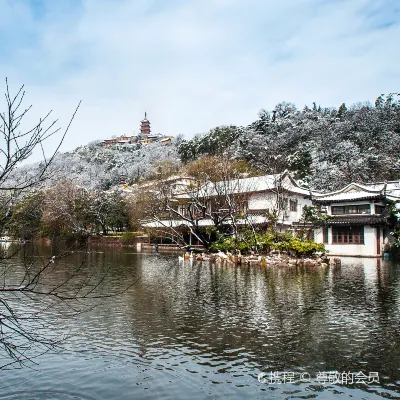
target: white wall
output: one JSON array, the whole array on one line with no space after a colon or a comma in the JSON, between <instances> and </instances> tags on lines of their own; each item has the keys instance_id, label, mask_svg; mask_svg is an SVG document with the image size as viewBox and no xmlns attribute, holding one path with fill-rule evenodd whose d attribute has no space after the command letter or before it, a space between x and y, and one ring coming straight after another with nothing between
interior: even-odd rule
<instances>
[{"instance_id":1,"label":"white wall","mask_svg":"<svg viewBox=\"0 0 400 400\"><path fill-rule=\"evenodd\" d=\"M380 256L377 254L376 231L377 233L376 227L366 225L364 228L364 244L358 244L360 245L352 244L332 244L332 229L330 226L328 229L328 241L329 243L325 245L326 250L329 250L329 255L337 255L360 256ZM318 229L314 231L315 239L316 243L323 243L322 229ZM382 236L382 228L381 230L381 242L385 241ZM382 245L381 248L382 251Z\"/></svg>"},{"instance_id":2,"label":"white wall","mask_svg":"<svg viewBox=\"0 0 400 400\"><path fill-rule=\"evenodd\" d=\"M311 199L305 198L304 199L304 195L295 195L297 196L289 197L293 199L297 198L298 204L297 208L297 212L291 212L290 209L290 205L288 205L288 212L289 216L287 220L287 222L291 223L293 222L297 222L301 219L304 205L305 206L311 206L313 205Z\"/></svg>"},{"instance_id":3,"label":"white wall","mask_svg":"<svg viewBox=\"0 0 400 400\"><path fill-rule=\"evenodd\" d=\"M270 194L266 194L265 192L256 192L258 193L253 193L250 197L248 203L248 208L253 210L258 209L262 209L271 208L270 203L271 205L272 197Z\"/></svg>"},{"instance_id":4,"label":"white wall","mask_svg":"<svg viewBox=\"0 0 400 400\"><path fill-rule=\"evenodd\" d=\"M304 195L293 193L291 193L284 196L288 198L287 213L287 217L284 218L284 223L289 224L299 221L302 215L302 210L305 205L309 206L313 205L312 204L311 200L304 198ZM252 194L249 199L248 204L249 210L262 210L269 209L271 212L276 206L276 195L266 192L258 192ZM291 212L290 210L290 199L297 200L297 212ZM283 218L280 216L280 220Z\"/></svg>"}]
</instances>

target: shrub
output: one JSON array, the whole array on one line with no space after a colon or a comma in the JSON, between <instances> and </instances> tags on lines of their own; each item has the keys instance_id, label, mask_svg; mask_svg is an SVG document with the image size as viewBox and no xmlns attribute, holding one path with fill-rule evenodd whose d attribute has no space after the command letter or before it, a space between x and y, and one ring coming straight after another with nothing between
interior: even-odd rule
<instances>
[{"instance_id":1,"label":"shrub","mask_svg":"<svg viewBox=\"0 0 400 400\"><path fill-rule=\"evenodd\" d=\"M272 247L276 250L287 251L288 253L297 257L311 256L318 252L325 253L325 248L323 244L317 243L312 240L308 239L297 238L293 236L288 240L284 240L274 244Z\"/></svg>"},{"instance_id":2,"label":"shrub","mask_svg":"<svg viewBox=\"0 0 400 400\"><path fill-rule=\"evenodd\" d=\"M244 232L236 239L230 236L228 237L220 235L215 243L209 248L213 251L218 251L218 250L231 252L237 250L244 254L249 253L254 250L260 250L263 252L267 253L273 250L286 251L287 253L297 257L302 257L311 256L318 252L325 252L325 248L323 244L316 243L312 240L303 238L295 237L291 232L266 232L261 234L250 232Z\"/></svg>"},{"instance_id":3,"label":"shrub","mask_svg":"<svg viewBox=\"0 0 400 400\"><path fill-rule=\"evenodd\" d=\"M138 233L136 232L125 232L121 235L120 239L121 243L126 244L132 244L137 236L138 236Z\"/></svg>"}]
</instances>

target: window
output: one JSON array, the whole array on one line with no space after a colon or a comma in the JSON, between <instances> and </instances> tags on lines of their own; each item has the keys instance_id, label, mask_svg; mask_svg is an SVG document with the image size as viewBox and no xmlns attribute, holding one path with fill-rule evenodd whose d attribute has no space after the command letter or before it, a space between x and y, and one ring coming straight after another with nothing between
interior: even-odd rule
<instances>
[{"instance_id":1,"label":"window","mask_svg":"<svg viewBox=\"0 0 400 400\"><path fill-rule=\"evenodd\" d=\"M364 227L332 227L332 244L364 244Z\"/></svg>"},{"instance_id":2,"label":"window","mask_svg":"<svg viewBox=\"0 0 400 400\"><path fill-rule=\"evenodd\" d=\"M375 213L378 214L382 214L384 212L385 208L385 206L379 205L375 205Z\"/></svg>"},{"instance_id":3,"label":"window","mask_svg":"<svg viewBox=\"0 0 400 400\"><path fill-rule=\"evenodd\" d=\"M324 244L328 244L328 227L323 227L323 242Z\"/></svg>"},{"instance_id":4,"label":"window","mask_svg":"<svg viewBox=\"0 0 400 400\"><path fill-rule=\"evenodd\" d=\"M183 205L179 205L178 207L178 211L182 216L186 216L187 215L187 211L186 206L182 204Z\"/></svg>"},{"instance_id":5,"label":"window","mask_svg":"<svg viewBox=\"0 0 400 400\"><path fill-rule=\"evenodd\" d=\"M332 211L332 215L354 214L370 214L370 205L368 204L362 204L364 205L359 205L339 206L333 206L331 207Z\"/></svg>"},{"instance_id":6,"label":"window","mask_svg":"<svg viewBox=\"0 0 400 400\"><path fill-rule=\"evenodd\" d=\"M297 212L297 204L298 204L297 200L290 200L290 211L293 212Z\"/></svg>"}]
</instances>

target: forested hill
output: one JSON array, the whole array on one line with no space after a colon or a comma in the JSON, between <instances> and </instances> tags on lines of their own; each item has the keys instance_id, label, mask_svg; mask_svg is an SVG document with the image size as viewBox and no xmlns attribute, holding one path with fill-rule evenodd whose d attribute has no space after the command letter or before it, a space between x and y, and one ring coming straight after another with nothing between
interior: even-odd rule
<instances>
[{"instance_id":1,"label":"forested hill","mask_svg":"<svg viewBox=\"0 0 400 400\"><path fill-rule=\"evenodd\" d=\"M50 167L46 172L47 178L42 185L48 187L64 179L71 180L76 184L91 190L106 190L120 183L120 176L125 174L127 183L132 183L140 179L148 178L162 170L168 169L173 173L177 171L181 165L177 151L176 145L164 145L160 143L154 143L138 148L120 148L116 147L104 148L100 141L79 147L72 152L58 153ZM28 176L36 176L41 167L39 163L18 168L13 174L12 179L16 183L26 181Z\"/></svg>"},{"instance_id":2,"label":"forested hill","mask_svg":"<svg viewBox=\"0 0 400 400\"><path fill-rule=\"evenodd\" d=\"M301 111L292 104L284 102L277 105L271 113L263 109L255 122L246 127L237 127L231 126L215 128L208 133L182 142L178 150L182 161L186 162L194 160L205 154L213 155L226 153L239 158L244 158L267 173L277 173L289 168L297 177L315 189L330 190L338 188L349 182L366 182L398 179L400 175L400 106L398 94L378 97L374 105L367 103L359 103L347 108L344 103L338 109L317 107L316 103L311 107L304 107Z\"/></svg>"},{"instance_id":3,"label":"forested hill","mask_svg":"<svg viewBox=\"0 0 400 400\"><path fill-rule=\"evenodd\" d=\"M346 107L343 103L340 108L305 107L300 111L292 103L281 102L270 112L262 109L257 120L247 127L224 126L215 128L190 140L177 140L170 145L155 143L139 148L104 148L99 141L82 146L71 152L57 154L47 174L50 178L43 183L49 187L62 179L69 179L88 189L108 189L120 183L120 175L125 175L128 183L160 174L166 175L178 173L184 164L198 159L204 155L227 155L231 158L244 159L263 173L278 173L288 169L293 172L294 176L315 189L328 190L339 188L350 182L366 182L398 179L400 175L400 107L398 95L381 95L374 104L363 103ZM36 176L42 165L39 163L18 168L11 178L16 182L24 181L29 176Z\"/></svg>"}]
</instances>

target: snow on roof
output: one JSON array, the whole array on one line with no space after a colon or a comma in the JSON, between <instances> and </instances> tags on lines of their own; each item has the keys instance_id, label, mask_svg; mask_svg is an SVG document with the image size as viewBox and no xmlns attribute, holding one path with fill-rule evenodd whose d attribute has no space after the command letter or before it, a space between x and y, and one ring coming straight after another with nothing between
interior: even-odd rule
<instances>
[{"instance_id":1,"label":"snow on roof","mask_svg":"<svg viewBox=\"0 0 400 400\"><path fill-rule=\"evenodd\" d=\"M160 180L156 180L148 181L144 182L139 185L142 188L154 187L161 184L170 185L174 184L183 186L188 187L194 180L195 182L195 178L184 176L175 175L168 178Z\"/></svg>"},{"instance_id":2,"label":"snow on roof","mask_svg":"<svg viewBox=\"0 0 400 400\"><path fill-rule=\"evenodd\" d=\"M361 192L352 192L340 193L328 196L315 197L313 198L317 201L325 201L323 202L330 201L334 202L338 201L355 200L369 198L378 198L382 196L381 192L374 193L370 192L364 192L359 191Z\"/></svg>"},{"instance_id":3,"label":"snow on roof","mask_svg":"<svg viewBox=\"0 0 400 400\"><path fill-rule=\"evenodd\" d=\"M182 226L188 226L189 224L187 221L183 220L161 220L157 221L153 221L145 223L142 224L143 227L154 228L174 228ZM203 219L205 220L200 220L198 223L199 226L206 226L213 225L213 222L209 219Z\"/></svg>"},{"instance_id":4,"label":"snow on roof","mask_svg":"<svg viewBox=\"0 0 400 400\"><path fill-rule=\"evenodd\" d=\"M379 193L384 189L384 185L382 185L378 187L368 187L367 185L356 183L350 183L341 189L336 191L333 191L328 193L316 194L315 192L314 196L319 197L328 197L343 193L350 192L354 193L355 192L361 191L375 193Z\"/></svg>"},{"instance_id":5,"label":"snow on roof","mask_svg":"<svg viewBox=\"0 0 400 400\"><path fill-rule=\"evenodd\" d=\"M387 183L374 183L368 184L350 183L340 190L328 193L322 194L313 193L314 200L322 202L333 202L354 200L383 198L390 199L388 198L400 199L400 187L397 182L391 182Z\"/></svg>"},{"instance_id":6,"label":"snow on roof","mask_svg":"<svg viewBox=\"0 0 400 400\"><path fill-rule=\"evenodd\" d=\"M254 177L233 179L233 180L222 181L214 183L210 182L205 183L202 187L198 189L198 194L204 193L204 195L211 196L217 196L222 193L225 194L234 194L269 191L276 189L283 190L304 195L310 195L310 190L300 187L286 170L283 174L267 175ZM179 196L181 198L191 197L189 192L188 194Z\"/></svg>"},{"instance_id":7,"label":"snow on roof","mask_svg":"<svg viewBox=\"0 0 400 400\"><path fill-rule=\"evenodd\" d=\"M307 195L311 192L307 189L301 188L293 178L288 174L276 174L274 175L269 175L238 179L238 188L242 187L243 188L248 189L248 191L256 192L265 191L277 188L294 192ZM217 185L221 184L221 185L225 184L222 182L218 182ZM287 177L289 179L284 179Z\"/></svg>"}]
</instances>

